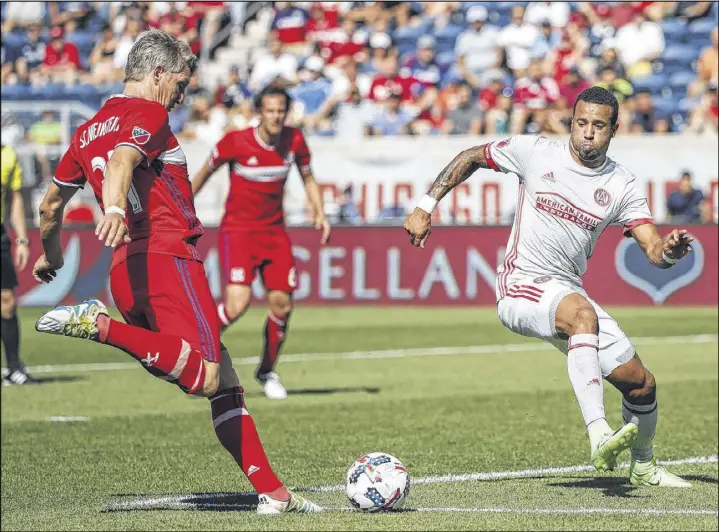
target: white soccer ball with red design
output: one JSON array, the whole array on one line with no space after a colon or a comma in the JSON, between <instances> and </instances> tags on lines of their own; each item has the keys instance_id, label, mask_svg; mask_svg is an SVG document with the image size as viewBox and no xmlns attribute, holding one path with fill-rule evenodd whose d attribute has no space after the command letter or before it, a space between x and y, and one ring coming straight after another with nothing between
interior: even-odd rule
<instances>
[{"instance_id":1,"label":"white soccer ball with red design","mask_svg":"<svg viewBox=\"0 0 719 532\"><path fill-rule=\"evenodd\" d=\"M390 454L379 452L373 452L358 458L349 469L346 476L345 493L354 507L367 512L394 510L402 507L409 493L410 487L410 480L406 467L396 458Z\"/></svg>"}]
</instances>

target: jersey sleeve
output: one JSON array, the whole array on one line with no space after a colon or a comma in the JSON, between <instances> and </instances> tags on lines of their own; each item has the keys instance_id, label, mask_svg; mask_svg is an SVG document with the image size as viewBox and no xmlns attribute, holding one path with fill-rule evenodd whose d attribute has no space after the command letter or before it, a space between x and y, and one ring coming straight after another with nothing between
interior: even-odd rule
<instances>
[{"instance_id":1,"label":"jersey sleeve","mask_svg":"<svg viewBox=\"0 0 719 532\"><path fill-rule=\"evenodd\" d=\"M22 185L22 170L18 160L16 152L12 148L8 148L3 150L7 159L2 166L2 170L3 174L2 179L2 184L7 183L10 190L13 191L19 191Z\"/></svg>"},{"instance_id":2,"label":"jersey sleeve","mask_svg":"<svg viewBox=\"0 0 719 532\"><path fill-rule=\"evenodd\" d=\"M74 144L71 144L69 149L65 153L61 159L57 167L53 178L53 182L60 187L68 187L83 188L86 182L86 178L78 161L75 155Z\"/></svg>"},{"instance_id":3,"label":"jersey sleeve","mask_svg":"<svg viewBox=\"0 0 719 532\"><path fill-rule=\"evenodd\" d=\"M498 142L493 142L485 145L484 153L485 159L490 167L497 172L510 173L514 173L518 175L520 179L524 179L534 147L539 137L532 135L517 135Z\"/></svg>"},{"instance_id":4,"label":"jersey sleeve","mask_svg":"<svg viewBox=\"0 0 719 532\"><path fill-rule=\"evenodd\" d=\"M632 178L626 187L622 198L614 222L624 225L624 236L631 236L630 231L637 226L649 223L654 223L648 204L646 196L639 191L636 183L636 179Z\"/></svg>"},{"instance_id":5,"label":"jersey sleeve","mask_svg":"<svg viewBox=\"0 0 719 532\"><path fill-rule=\"evenodd\" d=\"M122 119L121 129L118 135L116 147L127 146L135 148L144 155L148 166L162 153L167 150L167 144L170 136L169 117L167 112L161 105L140 105L137 109L127 113Z\"/></svg>"},{"instance_id":6,"label":"jersey sleeve","mask_svg":"<svg viewBox=\"0 0 719 532\"><path fill-rule=\"evenodd\" d=\"M301 130L297 130L295 136L295 161L299 170L301 171L310 170L311 155L304 136Z\"/></svg>"},{"instance_id":7,"label":"jersey sleeve","mask_svg":"<svg viewBox=\"0 0 719 532\"><path fill-rule=\"evenodd\" d=\"M237 157L237 154L235 149L234 134L230 133L224 136L215 146L208 160L210 168L215 169Z\"/></svg>"}]
</instances>

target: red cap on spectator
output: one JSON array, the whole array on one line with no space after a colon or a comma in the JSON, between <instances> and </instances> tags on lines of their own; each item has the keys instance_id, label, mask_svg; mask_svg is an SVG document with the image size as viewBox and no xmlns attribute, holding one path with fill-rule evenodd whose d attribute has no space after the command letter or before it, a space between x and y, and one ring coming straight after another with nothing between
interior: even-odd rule
<instances>
[{"instance_id":1,"label":"red cap on spectator","mask_svg":"<svg viewBox=\"0 0 719 532\"><path fill-rule=\"evenodd\" d=\"M55 26L50 30L49 35L51 39L56 39L61 38L64 36L64 32L63 28L59 26Z\"/></svg>"}]
</instances>

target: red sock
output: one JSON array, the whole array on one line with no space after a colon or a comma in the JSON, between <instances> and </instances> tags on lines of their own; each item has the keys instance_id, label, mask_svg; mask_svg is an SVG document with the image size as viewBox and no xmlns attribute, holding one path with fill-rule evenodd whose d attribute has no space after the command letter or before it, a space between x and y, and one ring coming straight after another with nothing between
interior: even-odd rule
<instances>
[{"instance_id":1,"label":"red sock","mask_svg":"<svg viewBox=\"0 0 719 532\"><path fill-rule=\"evenodd\" d=\"M258 373L263 374L271 372L275 366L285 339L289 319L290 315L280 318L270 311L268 315L264 330L264 345L262 358Z\"/></svg>"},{"instance_id":2,"label":"red sock","mask_svg":"<svg viewBox=\"0 0 719 532\"><path fill-rule=\"evenodd\" d=\"M143 364L144 368L154 375L169 381L176 381L180 388L188 394L192 394L199 390L204 382L205 368L202 354L198 351L191 349L190 345L180 337L151 331L102 316L98 320L98 328L100 332L99 342L119 348L128 353Z\"/></svg>"},{"instance_id":3,"label":"red sock","mask_svg":"<svg viewBox=\"0 0 719 532\"><path fill-rule=\"evenodd\" d=\"M210 398L213 421L218 439L234 459L248 478L258 493L271 493L283 487L282 483L276 476L272 470L261 443L252 418L245 408L242 386L220 391Z\"/></svg>"}]
</instances>

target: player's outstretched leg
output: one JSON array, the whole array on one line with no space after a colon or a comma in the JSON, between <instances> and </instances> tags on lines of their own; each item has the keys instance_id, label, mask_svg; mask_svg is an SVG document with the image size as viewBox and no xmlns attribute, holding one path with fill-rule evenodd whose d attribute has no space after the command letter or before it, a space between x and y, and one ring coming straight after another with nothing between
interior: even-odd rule
<instances>
[{"instance_id":1,"label":"player's outstretched leg","mask_svg":"<svg viewBox=\"0 0 719 532\"><path fill-rule=\"evenodd\" d=\"M674 487L691 487L690 483L671 473L664 466L657 464L653 451L653 443L658 417L658 406L656 396L656 383L654 377L650 371L644 367L636 353L632 359L616 368L606 379L622 393L622 415L625 423L635 423L638 427L638 435L631 449L630 481L632 485L639 486Z\"/></svg>"},{"instance_id":2,"label":"player's outstretched leg","mask_svg":"<svg viewBox=\"0 0 719 532\"><path fill-rule=\"evenodd\" d=\"M223 446L232 456L257 491L259 498L258 513L266 515L291 512L306 513L322 512L322 508L307 500L290 492L277 477L271 467L260 440L253 420L245 405L243 391L238 378L231 365L231 359L223 345L221 353L221 361L219 381L220 390L210 398L213 422L216 434Z\"/></svg>"},{"instance_id":3,"label":"player's outstretched leg","mask_svg":"<svg viewBox=\"0 0 719 532\"><path fill-rule=\"evenodd\" d=\"M629 423L616 431L612 430L606 421L603 392L603 381L598 354L599 342L598 318L589 301L579 294L573 293L563 298L557 308L555 317L557 330L569 336L567 361L568 373L590 438L591 460L596 469L600 471L607 471L615 469L617 456L632 446L639 430L635 424Z\"/></svg>"},{"instance_id":4,"label":"player's outstretched leg","mask_svg":"<svg viewBox=\"0 0 719 532\"><path fill-rule=\"evenodd\" d=\"M256 378L263 386L265 394L269 399L283 399L287 398L287 393L279 378L278 374L274 371L287 333L290 317L293 307L292 296L288 293L275 290L268 293L269 310L264 329L264 338L261 362L256 372Z\"/></svg>"},{"instance_id":5,"label":"player's outstretched leg","mask_svg":"<svg viewBox=\"0 0 719 532\"><path fill-rule=\"evenodd\" d=\"M116 347L128 353L141 363L149 372L166 380L175 381L182 390L189 394L202 391L205 381L206 368L201 352L192 349L186 341L177 336L155 332L111 319L105 305L98 300L88 300L78 305L70 306L59 306L40 317L34 326L38 332L61 335L94 341Z\"/></svg>"}]
</instances>

